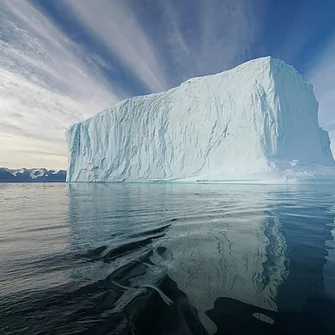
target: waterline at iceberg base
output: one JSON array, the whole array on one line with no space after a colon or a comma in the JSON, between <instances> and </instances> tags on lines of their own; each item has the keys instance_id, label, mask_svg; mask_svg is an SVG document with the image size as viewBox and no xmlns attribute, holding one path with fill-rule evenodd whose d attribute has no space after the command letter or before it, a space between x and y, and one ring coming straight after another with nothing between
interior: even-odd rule
<instances>
[{"instance_id":1,"label":"waterline at iceberg base","mask_svg":"<svg viewBox=\"0 0 335 335\"><path fill-rule=\"evenodd\" d=\"M233 69L215 75L193 78L166 92L131 98L122 101L87 120L73 125L67 130L67 138L69 149L69 165L67 177L68 182L178 181L188 182L251 181L274 181L322 178L326 179L334 177L334 160L331 152L329 134L318 125L318 105L311 85L306 83L294 68L279 60L267 56L247 62Z\"/></svg>"}]
</instances>

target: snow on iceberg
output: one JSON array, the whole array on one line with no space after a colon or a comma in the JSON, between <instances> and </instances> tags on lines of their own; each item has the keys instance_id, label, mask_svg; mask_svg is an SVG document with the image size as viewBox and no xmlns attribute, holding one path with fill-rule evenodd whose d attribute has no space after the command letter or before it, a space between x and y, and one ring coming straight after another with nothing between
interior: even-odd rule
<instances>
[{"instance_id":1,"label":"snow on iceberg","mask_svg":"<svg viewBox=\"0 0 335 335\"><path fill-rule=\"evenodd\" d=\"M204 77L193 78L166 92L131 98L122 101L87 120L73 125L67 130L67 138L69 149L69 164L67 180L73 182L101 182L170 180L197 181L216 181L285 178L303 178L323 174L323 171L333 171L334 160L330 148L329 134L318 125L318 105L311 85L306 83L293 67L270 57L264 57L247 62L228 71Z\"/></svg>"}]
</instances>

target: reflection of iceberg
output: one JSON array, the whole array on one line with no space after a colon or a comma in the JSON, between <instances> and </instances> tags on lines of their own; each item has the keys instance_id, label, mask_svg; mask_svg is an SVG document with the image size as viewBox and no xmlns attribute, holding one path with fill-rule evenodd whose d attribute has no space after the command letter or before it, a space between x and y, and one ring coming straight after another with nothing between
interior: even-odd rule
<instances>
[{"instance_id":1,"label":"reflection of iceberg","mask_svg":"<svg viewBox=\"0 0 335 335\"><path fill-rule=\"evenodd\" d=\"M200 319L211 334L217 328L205 312L213 309L218 298L226 297L253 306L276 312L288 312L299 311L306 304L307 298L323 290L324 285L323 272L327 254L325 241L330 240L330 231L334 216L329 210L331 200L324 197L334 193L316 185L277 185L273 186L239 185L125 184L69 184L70 206L69 210L72 248L91 257L91 262L81 269L81 276L93 280L104 280L105 285L112 285L111 278L130 290L123 295L121 307L151 285L160 288L161 278L171 278L182 292L186 293L191 304L197 309ZM128 253L116 254L120 246L132 245L142 237L146 243L140 243ZM128 265L137 263L136 271L128 269Z\"/></svg>"},{"instance_id":2,"label":"reflection of iceberg","mask_svg":"<svg viewBox=\"0 0 335 335\"><path fill-rule=\"evenodd\" d=\"M158 185L154 189L151 185L97 184L68 184L69 202L69 220L71 225L72 235L72 246L85 249L98 246L102 243L114 242L126 238L129 233L158 227L160 223L164 224L170 217L170 212L167 211L166 204L170 201L167 197L169 196L163 185ZM154 190L154 196L151 194Z\"/></svg>"},{"instance_id":3,"label":"reflection of iceberg","mask_svg":"<svg viewBox=\"0 0 335 335\"><path fill-rule=\"evenodd\" d=\"M180 224L176 223L168 232L163 245L175 255L169 266L168 274L188 296L191 302L199 312L199 317L211 334L216 328L205 315L206 311L212 308L216 299L220 297L230 297L249 304L271 310L277 310L276 298L279 287L286 278L288 261L286 257L286 243L284 237L280 232L280 223L277 217L270 216L267 211L272 199L267 198L268 194L258 187L233 186L223 192L214 193L208 197L199 194L203 206L196 208L192 214L186 214ZM247 195L251 191L252 196Z\"/></svg>"},{"instance_id":4,"label":"reflection of iceberg","mask_svg":"<svg viewBox=\"0 0 335 335\"><path fill-rule=\"evenodd\" d=\"M124 266L141 257L151 250L151 240L160 237L169 223L169 217L165 215L164 190L156 189L157 198L152 198L150 191L145 185L138 187L126 186L122 184L115 184L111 186L104 184L68 184L69 201L70 243L72 250L85 259L91 260L83 267L74 269L73 273L74 277L92 281L104 278L115 270Z\"/></svg>"}]
</instances>

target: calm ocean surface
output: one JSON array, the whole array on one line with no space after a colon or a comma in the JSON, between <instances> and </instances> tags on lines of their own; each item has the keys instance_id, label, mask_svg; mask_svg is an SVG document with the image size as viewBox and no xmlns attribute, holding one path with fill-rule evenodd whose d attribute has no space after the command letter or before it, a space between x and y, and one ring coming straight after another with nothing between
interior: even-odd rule
<instances>
[{"instance_id":1,"label":"calm ocean surface","mask_svg":"<svg viewBox=\"0 0 335 335\"><path fill-rule=\"evenodd\" d=\"M280 185L178 184L42 184L0 184L0 334L281 334L335 334L335 245L334 241L335 185Z\"/></svg>"}]
</instances>

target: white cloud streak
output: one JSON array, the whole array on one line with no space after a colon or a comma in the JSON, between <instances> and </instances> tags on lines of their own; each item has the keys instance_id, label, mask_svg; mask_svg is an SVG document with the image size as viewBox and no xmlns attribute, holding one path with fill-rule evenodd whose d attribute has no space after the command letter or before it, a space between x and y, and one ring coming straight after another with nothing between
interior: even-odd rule
<instances>
[{"instance_id":1,"label":"white cloud streak","mask_svg":"<svg viewBox=\"0 0 335 335\"><path fill-rule=\"evenodd\" d=\"M165 76L150 40L137 21L135 16L127 4L127 1L89 0L73 1L63 1L63 5L71 10L75 18L80 21L87 31L102 42L111 54L116 54L123 63L153 92L165 90L170 87L165 80Z\"/></svg>"},{"instance_id":2,"label":"white cloud streak","mask_svg":"<svg viewBox=\"0 0 335 335\"><path fill-rule=\"evenodd\" d=\"M119 99L103 76L100 67L109 65L102 62L98 56L90 53L67 38L61 30L39 10L27 1L19 1L3 0L0 9L0 156L0 166L19 167L45 166L51 168L66 168L67 162L67 150L64 135L65 128L75 122L85 119Z\"/></svg>"},{"instance_id":3,"label":"white cloud streak","mask_svg":"<svg viewBox=\"0 0 335 335\"><path fill-rule=\"evenodd\" d=\"M156 10L163 9L163 20L155 27L157 31L150 31L151 38L145 30L145 17L140 23L133 11L141 2L134 1L88 0L75 0L69 1L63 0L62 4L72 12L74 18L82 24L85 30L89 32L108 49L110 53L117 56L124 65L144 83L151 92L166 90L179 81L193 76L207 74L221 71L239 63L250 55L251 48L262 26L262 21L267 2L263 0L257 0L253 2L241 0L195 0L191 2L183 1L167 1L159 0L155 1ZM188 22L188 29L192 31L185 32L181 27L181 22L187 18ZM171 72L171 63L176 66L172 75L166 71L167 67ZM195 14L193 19L188 16L187 7ZM164 50L173 56L167 60ZM142 1L148 6L151 1ZM185 38L186 34L191 35L190 39ZM199 31L198 37L195 31Z\"/></svg>"}]
</instances>

